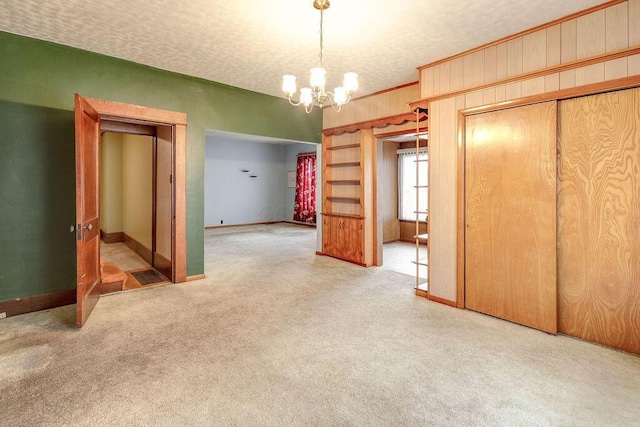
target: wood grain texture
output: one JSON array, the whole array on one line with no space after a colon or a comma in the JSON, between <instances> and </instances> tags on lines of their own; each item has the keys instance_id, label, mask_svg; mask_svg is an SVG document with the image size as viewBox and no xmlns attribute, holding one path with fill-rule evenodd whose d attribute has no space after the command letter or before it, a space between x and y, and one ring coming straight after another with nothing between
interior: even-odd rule
<instances>
[{"instance_id":1,"label":"wood grain texture","mask_svg":"<svg viewBox=\"0 0 640 427\"><path fill-rule=\"evenodd\" d=\"M99 144L100 116L91 103L79 94L75 94L75 140L76 162L75 166L76 178L76 232L78 237L76 241L77 265L76 287L77 293L77 327L83 327L100 296L100 238L99 215Z\"/></svg>"},{"instance_id":2,"label":"wood grain texture","mask_svg":"<svg viewBox=\"0 0 640 427\"><path fill-rule=\"evenodd\" d=\"M635 46L640 45L640 0L630 0L627 2L628 6L628 12L629 24L628 29L629 33L628 46Z\"/></svg>"},{"instance_id":3,"label":"wood grain texture","mask_svg":"<svg viewBox=\"0 0 640 427\"><path fill-rule=\"evenodd\" d=\"M456 268L457 264L456 251L456 213L457 137L457 110L464 107L465 96L455 97L429 104L430 114L429 124L430 128L429 141L429 267L429 293L434 296L449 300L456 300Z\"/></svg>"},{"instance_id":4,"label":"wood grain texture","mask_svg":"<svg viewBox=\"0 0 640 427\"><path fill-rule=\"evenodd\" d=\"M559 328L561 332L605 345L640 354L640 187L640 88L562 101L560 105L558 216L559 249L558 254Z\"/></svg>"},{"instance_id":5,"label":"wood grain texture","mask_svg":"<svg viewBox=\"0 0 640 427\"><path fill-rule=\"evenodd\" d=\"M398 143L390 141L384 141L383 146L381 182L382 190L382 200L383 242L395 241L401 238L400 227L400 222L398 219L398 161L396 151L398 147Z\"/></svg>"},{"instance_id":6,"label":"wood grain texture","mask_svg":"<svg viewBox=\"0 0 640 427\"><path fill-rule=\"evenodd\" d=\"M523 72L528 72L545 68L547 65L547 29L525 35L522 40L523 58Z\"/></svg>"},{"instance_id":7,"label":"wood grain texture","mask_svg":"<svg viewBox=\"0 0 640 427\"><path fill-rule=\"evenodd\" d=\"M606 34L605 46L606 52L610 52L626 48L629 46L628 13L628 3L623 3L606 9L605 8Z\"/></svg>"},{"instance_id":8,"label":"wood grain texture","mask_svg":"<svg viewBox=\"0 0 640 427\"><path fill-rule=\"evenodd\" d=\"M466 117L465 142L466 207L465 218L465 300L468 308L552 333L556 332L556 179L556 101L485 113Z\"/></svg>"},{"instance_id":9,"label":"wood grain texture","mask_svg":"<svg viewBox=\"0 0 640 427\"><path fill-rule=\"evenodd\" d=\"M568 63L577 60L577 21L575 19L561 23L561 63Z\"/></svg>"},{"instance_id":10,"label":"wood grain texture","mask_svg":"<svg viewBox=\"0 0 640 427\"><path fill-rule=\"evenodd\" d=\"M463 57L464 69L463 76L464 74L464 88L468 88L480 85L485 82L485 52L483 50L469 54Z\"/></svg>"},{"instance_id":11,"label":"wood grain texture","mask_svg":"<svg viewBox=\"0 0 640 427\"><path fill-rule=\"evenodd\" d=\"M602 10L577 18L577 59L581 59L605 53L606 49L606 37L605 10Z\"/></svg>"}]
</instances>

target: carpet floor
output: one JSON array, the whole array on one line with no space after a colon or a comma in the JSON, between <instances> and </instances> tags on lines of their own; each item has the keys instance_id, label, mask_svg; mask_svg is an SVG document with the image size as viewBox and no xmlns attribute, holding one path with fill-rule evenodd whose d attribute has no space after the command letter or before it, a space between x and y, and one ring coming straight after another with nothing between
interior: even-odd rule
<instances>
[{"instance_id":1,"label":"carpet floor","mask_svg":"<svg viewBox=\"0 0 640 427\"><path fill-rule=\"evenodd\" d=\"M555 336L470 311L454 309L413 295L414 278L385 268L364 268L315 254L315 229L282 224L205 231L205 279L114 294L101 298L84 329L75 329L75 305L0 320L0 426L199 425L390 425L640 425L640 357L563 336Z\"/></svg>"}]
</instances>

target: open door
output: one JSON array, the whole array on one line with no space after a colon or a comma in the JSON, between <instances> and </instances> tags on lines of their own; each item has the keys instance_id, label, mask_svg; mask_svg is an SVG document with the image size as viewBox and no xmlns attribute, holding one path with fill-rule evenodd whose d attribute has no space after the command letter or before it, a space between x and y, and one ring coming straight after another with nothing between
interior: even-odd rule
<instances>
[{"instance_id":1,"label":"open door","mask_svg":"<svg viewBox=\"0 0 640 427\"><path fill-rule=\"evenodd\" d=\"M75 94L75 139L76 161L76 227L77 249L77 326L82 327L99 299L100 293L100 267L99 180L99 144L100 118L98 113L82 96Z\"/></svg>"}]
</instances>

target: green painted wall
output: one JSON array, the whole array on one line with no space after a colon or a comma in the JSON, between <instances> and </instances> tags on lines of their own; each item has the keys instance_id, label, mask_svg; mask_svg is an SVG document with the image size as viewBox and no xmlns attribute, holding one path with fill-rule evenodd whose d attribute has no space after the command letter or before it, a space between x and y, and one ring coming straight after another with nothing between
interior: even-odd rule
<instances>
[{"instance_id":1,"label":"green painted wall","mask_svg":"<svg viewBox=\"0 0 640 427\"><path fill-rule=\"evenodd\" d=\"M0 253L12 252L17 243L23 248L24 257L13 259L17 266L0 265L0 301L74 287L75 278L52 276L47 268L29 257L36 253L45 253L48 247L35 236L23 242L25 229L31 227L27 216L18 214L10 225L3 218L17 213L6 207L8 199L24 197L21 209L44 217L45 225L61 238L59 242L53 242L50 264L68 265L68 254L60 254L74 244L73 235L67 231L75 218L73 178L74 146L72 113L75 94L187 113L187 275L204 273L203 201L204 197L204 129L212 129L321 143L322 114L319 109L308 115L301 109L291 107L286 100L153 68L64 46L0 32L0 101L5 101L0 112L0 164L2 176L15 174L11 189L4 178L0 183L0 215ZM51 148L45 143L45 139L57 141L60 158L53 169L34 160L49 158ZM39 188L37 182L50 179L56 183L47 197L26 196ZM34 283L27 274L21 274L28 269L35 269L45 273L46 283ZM28 180L17 170L19 158L31 159ZM68 174L72 177L71 184L57 181ZM26 121L40 114L44 115L31 123ZM60 123L50 121L57 114L60 118ZM22 151L13 145L32 147ZM7 137L7 129L14 133ZM59 215L48 215L55 210Z\"/></svg>"},{"instance_id":2,"label":"green painted wall","mask_svg":"<svg viewBox=\"0 0 640 427\"><path fill-rule=\"evenodd\" d=\"M68 111L0 101L0 301L25 296L71 289L75 286L76 269L74 235L69 232L69 226L74 223L75 201L74 114Z\"/></svg>"}]
</instances>

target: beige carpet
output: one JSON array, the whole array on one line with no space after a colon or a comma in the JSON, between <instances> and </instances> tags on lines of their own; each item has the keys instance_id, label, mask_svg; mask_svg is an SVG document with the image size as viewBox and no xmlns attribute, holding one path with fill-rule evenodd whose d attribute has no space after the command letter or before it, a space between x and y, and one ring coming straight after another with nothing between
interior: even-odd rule
<instances>
[{"instance_id":1,"label":"beige carpet","mask_svg":"<svg viewBox=\"0 0 640 427\"><path fill-rule=\"evenodd\" d=\"M206 280L126 292L102 298L83 330L74 329L75 305L0 320L0 426L61 425L322 425L640 425L640 358L563 336L554 336L469 311L454 309L413 296L413 278L384 268L363 268L315 254L315 230L289 225L210 230L205 233Z\"/></svg>"}]
</instances>

